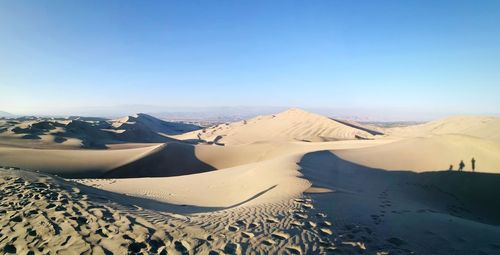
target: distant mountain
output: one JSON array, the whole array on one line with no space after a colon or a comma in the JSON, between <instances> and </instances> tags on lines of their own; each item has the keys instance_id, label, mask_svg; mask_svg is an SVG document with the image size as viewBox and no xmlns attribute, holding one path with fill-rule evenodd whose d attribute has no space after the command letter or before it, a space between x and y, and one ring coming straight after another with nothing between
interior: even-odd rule
<instances>
[{"instance_id":1,"label":"distant mountain","mask_svg":"<svg viewBox=\"0 0 500 255\"><path fill-rule=\"evenodd\" d=\"M0 111L0 117L7 118L11 118L16 116L12 114L4 111Z\"/></svg>"}]
</instances>

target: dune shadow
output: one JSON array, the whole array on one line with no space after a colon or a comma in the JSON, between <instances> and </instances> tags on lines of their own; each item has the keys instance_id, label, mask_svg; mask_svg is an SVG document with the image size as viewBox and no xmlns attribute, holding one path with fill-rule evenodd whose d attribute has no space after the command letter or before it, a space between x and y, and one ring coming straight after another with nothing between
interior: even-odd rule
<instances>
[{"instance_id":1,"label":"dune shadow","mask_svg":"<svg viewBox=\"0 0 500 255\"><path fill-rule=\"evenodd\" d=\"M10 130L15 134L24 135L20 138L35 140L40 140L42 135L53 135L55 143L61 144L71 138L81 140L80 147L86 149L108 149L107 144L140 143L153 143L182 142L167 135L180 134L184 131L190 131L199 129L199 127L191 124L172 122L166 122L159 120L155 120L144 123L125 124L117 128L113 126L111 121L97 118L92 118L74 117L69 119L37 119L39 121L28 125L25 127L15 126ZM11 124L7 123L9 127L1 127L3 132L7 131ZM15 122L16 126L22 122ZM160 124L154 123L155 121L160 122Z\"/></svg>"},{"instance_id":2,"label":"dune shadow","mask_svg":"<svg viewBox=\"0 0 500 255\"><path fill-rule=\"evenodd\" d=\"M125 178L148 177L167 177L194 174L216 170L216 168L198 159L195 153L195 147L191 145L180 143L168 143L157 148L144 157L114 169L105 173L101 178Z\"/></svg>"},{"instance_id":3,"label":"dune shadow","mask_svg":"<svg viewBox=\"0 0 500 255\"><path fill-rule=\"evenodd\" d=\"M399 194L406 199L419 202L433 208L446 208L441 211L455 216L488 224L500 225L500 204L497 200L500 196L500 174L463 172L453 172L446 170L440 171L419 173L402 170L396 171L373 168L354 163L343 159L329 151L319 151L305 154L298 164L302 167L300 171L314 186L325 187L334 190L344 190L354 194L370 195L382 187L397 187Z\"/></svg>"},{"instance_id":4,"label":"dune shadow","mask_svg":"<svg viewBox=\"0 0 500 255\"><path fill-rule=\"evenodd\" d=\"M225 209L229 209L234 208L240 206L257 198L263 195L269 191L278 186L276 185L274 185L270 187L260 192L259 192L251 197L245 200L231 206L224 208Z\"/></svg>"},{"instance_id":5,"label":"dune shadow","mask_svg":"<svg viewBox=\"0 0 500 255\"><path fill-rule=\"evenodd\" d=\"M374 130L366 128L356 124L345 121L344 121L337 119L333 119L333 118L331 119L347 126L364 131L372 135L384 135L384 133Z\"/></svg>"}]
</instances>

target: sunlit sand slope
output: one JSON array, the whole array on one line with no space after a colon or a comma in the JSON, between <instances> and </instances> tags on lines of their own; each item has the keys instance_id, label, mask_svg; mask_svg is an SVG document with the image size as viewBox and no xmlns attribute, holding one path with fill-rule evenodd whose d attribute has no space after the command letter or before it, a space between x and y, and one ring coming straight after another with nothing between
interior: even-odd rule
<instances>
[{"instance_id":1,"label":"sunlit sand slope","mask_svg":"<svg viewBox=\"0 0 500 255\"><path fill-rule=\"evenodd\" d=\"M342 140L363 139L372 139L376 135L380 135L381 132L367 128L355 123L339 121L298 109L292 109L275 115L261 116L248 120L233 123L221 124L212 127L172 137L183 140L201 141L211 143L222 145L235 145L252 143L262 141L303 141L316 142Z\"/></svg>"}]
</instances>

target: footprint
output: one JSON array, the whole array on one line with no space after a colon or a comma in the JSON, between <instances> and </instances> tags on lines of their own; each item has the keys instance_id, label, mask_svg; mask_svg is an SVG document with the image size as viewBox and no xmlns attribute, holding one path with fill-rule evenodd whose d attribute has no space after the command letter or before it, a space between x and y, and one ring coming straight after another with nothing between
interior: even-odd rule
<instances>
[{"instance_id":1,"label":"footprint","mask_svg":"<svg viewBox=\"0 0 500 255\"><path fill-rule=\"evenodd\" d=\"M346 241L341 243L344 245L349 245L353 247L357 247L362 250L366 250L366 247L364 243L360 242L350 242Z\"/></svg>"},{"instance_id":2,"label":"footprint","mask_svg":"<svg viewBox=\"0 0 500 255\"><path fill-rule=\"evenodd\" d=\"M238 231L239 229L239 227L237 226L230 226L232 225L228 226L228 230L234 232Z\"/></svg>"},{"instance_id":3,"label":"footprint","mask_svg":"<svg viewBox=\"0 0 500 255\"><path fill-rule=\"evenodd\" d=\"M284 232L279 231L275 231L277 232L272 233L272 237L282 240L285 240L289 238L290 236L290 235Z\"/></svg>"},{"instance_id":4,"label":"footprint","mask_svg":"<svg viewBox=\"0 0 500 255\"><path fill-rule=\"evenodd\" d=\"M29 236L36 236L37 232L36 234L36 230L29 230L28 233Z\"/></svg>"},{"instance_id":5,"label":"footprint","mask_svg":"<svg viewBox=\"0 0 500 255\"><path fill-rule=\"evenodd\" d=\"M244 226L248 224L247 223L246 220L239 220L235 222L237 223L236 224Z\"/></svg>"},{"instance_id":6,"label":"footprint","mask_svg":"<svg viewBox=\"0 0 500 255\"><path fill-rule=\"evenodd\" d=\"M22 221L22 217L18 215L15 216L9 219L12 221L18 223Z\"/></svg>"},{"instance_id":7,"label":"footprint","mask_svg":"<svg viewBox=\"0 0 500 255\"><path fill-rule=\"evenodd\" d=\"M308 221L305 223L306 227L310 228L314 228L318 225L316 223L311 221Z\"/></svg>"},{"instance_id":8,"label":"footprint","mask_svg":"<svg viewBox=\"0 0 500 255\"><path fill-rule=\"evenodd\" d=\"M335 252L337 249L337 247L333 246L329 246L331 247L327 247L326 250L326 251L331 252Z\"/></svg>"},{"instance_id":9,"label":"footprint","mask_svg":"<svg viewBox=\"0 0 500 255\"><path fill-rule=\"evenodd\" d=\"M292 221L290 224L293 226L299 227L303 227L305 225L301 222L297 221Z\"/></svg>"},{"instance_id":10,"label":"footprint","mask_svg":"<svg viewBox=\"0 0 500 255\"><path fill-rule=\"evenodd\" d=\"M269 246L274 245L276 242L274 240L270 239L266 239L262 241L263 244Z\"/></svg>"},{"instance_id":11,"label":"footprint","mask_svg":"<svg viewBox=\"0 0 500 255\"><path fill-rule=\"evenodd\" d=\"M257 223L250 223L249 226L249 228L255 228L259 226Z\"/></svg>"},{"instance_id":12,"label":"footprint","mask_svg":"<svg viewBox=\"0 0 500 255\"><path fill-rule=\"evenodd\" d=\"M266 222L271 223L279 223L279 221L277 219L273 218L268 218L267 217Z\"/></svg>"},{"instance_id":13,"label":"footprint","mask_svg":"<svg viewBox=\"0 0 500 255\"><path fill-rule=\"evenodd\" d=\"M326 214L322 213L318 213L315 215L319 218L326 218Z\"/></svg>"},{"instance_id":14,"label":"footprint","mask_svg":"<svg viewBox=\"0 0 500 255\"><path fill-rule=\"evenodd\" d=\"M254 234L249 232L242 232L242 236L246 238L249 238L250 239L254 237Z\"/></svg>"},{"instance_id":15,"label":"footprint","mask_svg":"<svg viewBox=\"0 0 500 255\"><path fill-rule=\"evenodd\" d=\"M305 209L313 209L314 208L312 204L304 204L301 206Z\"/></svg>"},{"instance_id":16,"label":"footprint","mask_svg":"<svg viewBox=\"0 0 500 255\"><path fill-rule=\"evenodd\" d=\"M332 235L332 231L330 229L324 228L320 228L319 230L322 235Z\"/></svg>"},{"instance_id":17,"label":"footprint","mask_svg":"<svg viewBox=\"0 0 500 255\"><path fill-rule=\"evenodd\" d=\"M295 218L303 220L308 218L308 216L304 214L299 213L295 213L294 216Z\"/></svg>"},{"instance_id":18,"label":"footprint","mask_svg":"<svg viewBox=\"0 0 500 255\"><path fill-rule=\"evenodd\" d=\"M146 244L142 243L138 243L134 242L135 243L131 243L128 247L128 251L131 253L139 253L141 250L146 248Z\"/></svg>"},{"instance_id":19,"label":"footprint","mask_svg":"<svg viewBox=\"0 0 500 255\"><path fill-rule=\"evenodd\" d=\"M296 246L289 246L287 248L286 246L286 250L291 254L296 255L301 255L302 253L300 247Z\"/></svg>"},{"instance_id":20,"label":"footprint","mask_svg":"<svg viewBox=\"0 0 500 255\"><path fill-rule=\"evenodd\" d=\"M7 253L11 253L16 254L17 252L17 250L15 246L10 244L7 244L3 249L4 252Z\"/></svg>"},{"instance_id":21,"label":"footprint","mask_svg":"<svg viewBox=\"0 0 500 255\"><path fill-rule=\"evenodd\" d=\"M332 226L332 223L328 221L324 221L319 224L322 226L328 227Z\"/></svg>"},{"instance_id":22,"label":"footprint","mask_svg":"<svg viewBox=\"0 0 500 255\"><path fill-rule=\"evenodd\" d=\"M224 250L224 252L227 254L241 254L241 249L239 244L237 243L229 242L225 245Z\"/></svg>"}]
</instances>

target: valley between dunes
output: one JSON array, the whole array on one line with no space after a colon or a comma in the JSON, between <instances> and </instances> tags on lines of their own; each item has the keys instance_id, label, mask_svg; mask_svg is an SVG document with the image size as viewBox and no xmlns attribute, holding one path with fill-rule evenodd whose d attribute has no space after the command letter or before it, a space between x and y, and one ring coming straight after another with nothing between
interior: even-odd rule
<instances>
[{"instance_id":1,"label":"valley between dunes","mask_svg":"<svg viewBox=\"0 0 500 255\"><path fill-rule=\"evenodd\" d=\"M333 119L296 109L291 109L286 112L203 128L192 125L165 122L144 114L112 120L76 119L55 120L35 119L0 121L0 178L2 200L0 206L0 248L3 253L26 254L331 254L500 254L500 189L500 119L490 117L455 117L407 127L385 128ZM459 160L465 161L464 172L457 172ZM477 162L473 173L470 160L474 157Z\"/></svg>"}]
</instances>

